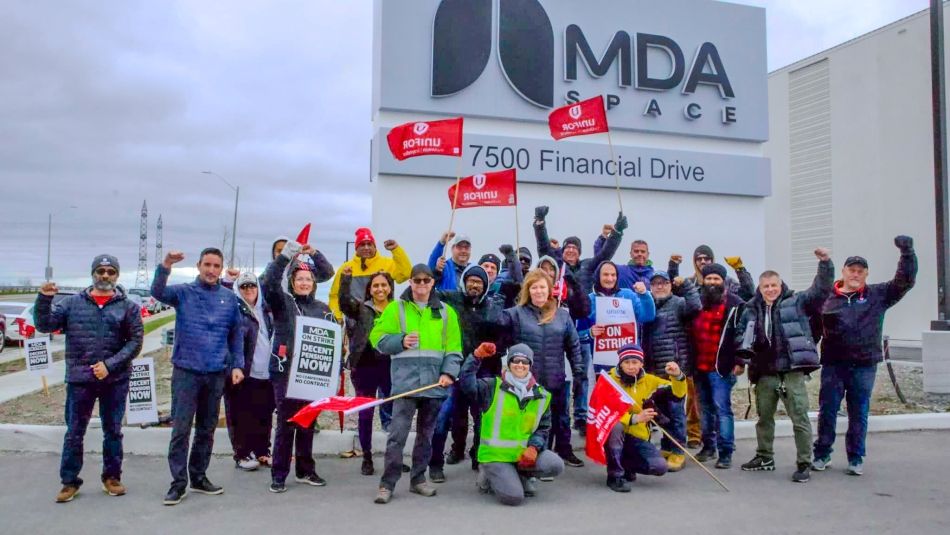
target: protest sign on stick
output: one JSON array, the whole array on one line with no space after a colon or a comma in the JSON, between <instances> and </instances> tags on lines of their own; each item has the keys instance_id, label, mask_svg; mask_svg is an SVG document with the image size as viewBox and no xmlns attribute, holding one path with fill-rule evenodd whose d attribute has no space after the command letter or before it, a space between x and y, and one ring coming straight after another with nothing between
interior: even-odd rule
<instances>
[{"instance_id":1,"label":"protest sign on stick","mask_svg":"<svg viewBox=\"0 0 950 535\"><path fill-rule=\"evenodd\" d=\"M311 401L336 395L339 384L342 349L342 328L334 322L316 318L297 316L296 321L296 328L290 375L288 384L287 397Z\"/></svg>"}]
</instances>

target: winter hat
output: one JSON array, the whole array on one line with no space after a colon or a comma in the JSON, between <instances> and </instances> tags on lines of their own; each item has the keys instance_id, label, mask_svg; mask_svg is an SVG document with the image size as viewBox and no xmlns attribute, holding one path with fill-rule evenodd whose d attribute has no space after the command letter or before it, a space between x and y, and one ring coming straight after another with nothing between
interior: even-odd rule
<instances>
[{"instance_id":1,"label":"winter hat","mask_svg":"<svg viewBox=\"0 0 950 535\"><path fill-rule=\"evenodd\" d=\"M704 265L701 271L703 278L711 274L715 274L720 276L724 281L727 277L727 272L725 267L720 264L716 263Z\"/></svg>"},{"instance_id":2,"label":"winter hat","mask_svg":"<svg viewBox=\"0 0 950 535\"><path fill-rule=\"evenodd\" d=\"M411 273L410 278L415 278L421 275L424 275L434 279L434 274L427 264L420 263L413 266Z\"/></svg>"},{"instance_id":3,"label":"winter hat","mask_svg":"<svg viewBox=\"0 0 950 535\"><path fill-rule=\"evenodd\" d=\"M693 256L694 262L698 256L703 255L709 257L709 259L714 261L715 257L712 248L704 244L697 247L694 252Z\"/></svg>"},{"instance_id":4,"label":"winter hat","mask_svg":"<svg viewBox=\"0 0 950 535\"><path fill-rule=\"evenodd\" d=\"M525 247L520 247L518 250L518 255L519 259L527 259L530 265L533 261L533 257L531 252L529 248Z\"/></svg>"},{"instance_id":5,"label":"winter hat","mask_svg":"<svg viewBox=\"0 0 950 535\"><path fill-rule=\"evenodd\" d=\"M619 357L618 364L629 359L634 359L644 363L644 354L640 345L635 343L628 343L621 347L617 352Z\"/></svg>"},{"instance_id":6,"label":"winter hat","mask_svg":"<svg viewBox=\"0 0 950 535\"><path fill-rule=\"evenodd\" d=\"M489 262L495 265L496 271L501 269L501 262L500 258L496 255L492 253L487 253L480 258L478 262L479 265Z\"/></svg>"},{"instance_id":7,"label":"winter hat","mask_svg":"<svg viewBox=\"0 0 950 535\"><path fill-rule=\"evenodd\" d=\"M488 285L488 276L486 271L479 264L471 264L463 271L462 280L463 285L469 278L476 277L481 279L486 292Z\"/></svg>"},{"instance_id":8,"label":"winter hat","mask_svg":"<svg viewBox=\"0 0 950 535\"><path fill-rule=\"evenodd\" d=\"M355 230L355 245L358 246L362 243L369 241L375 245L375 239L370 229L365 227L361 227Z\"/></svg>"},{"instance_id":9,"label":"winter hat","mask_svg":"<svg viewBox=\"0 0 950 535\"><path fill-rule=\"evenodd\" d=\"M92 263L91 269L91 273L95 271L98 267L110 267L114 268L118 273L119 269L119 263L116 257L107 254L103 254L95 257Z\"/></svg>"},{"instance_id":10,"label":"winter hat","mask_svg":"<svg viewBox=\"0 0 950 535\"><path fill-rule=\"evenodd\" d=\"M581 240L575 236L569 236L564 240L563 247L567 247L569 245L574 245L578 250L579 255L582 250Z\"/></svg>"},{"instance_id":11,"label":"winter hat","mask_svg":"<svg viewBox=\"0 0 950 535\"><path fill-rule=\"evenodd\" d=\"M276 258L277 254L276 249L277 245L282 242L286 244L289 240L289 238L285 236L279 236L272 242L272 246L271 250L272 254L272 258Z\"/></svg>"},{"instance_id":12,"label":"winter hat","mask_svg":"<svg viewBox=\"0 0 950 535\"><path fill-rule=\"evenodd\" d=\"M517 356L523 357L528 359L530 364L533 364L533 351L528 345L521 343L511 346L508 350L508 361Z\"/></svg>"},{"instance_id":13,"label":"winter hat","mask_svg":"<svg viewBox=\"0 0 950 535\"><path fill-rule=\"evenodd\" d=\"M244 272L239 275L234 284L234 287L240 289L244 285L251 284L255 286L259 286L258 280L252 273Z\"/></svg>"}]
</instances>

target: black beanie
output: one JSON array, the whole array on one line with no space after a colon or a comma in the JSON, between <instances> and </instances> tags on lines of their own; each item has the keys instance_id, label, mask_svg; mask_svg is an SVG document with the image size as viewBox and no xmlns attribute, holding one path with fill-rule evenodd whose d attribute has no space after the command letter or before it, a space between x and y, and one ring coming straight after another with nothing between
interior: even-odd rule
<instances>
[{"instance_id":1,"label":"black beanie","mask_svg":"<svg viewBox=\"0 0 950 535\"><path fill-rule=\"evenodd\" d=\"M716 263L704 265L701 272L702 272L703 278L711 274L717 274L725 281L727 277L727 271L725 267L720 264Z\"/></svg>"},{"instance_id":2,"label":"black beanie","mask_svg":"<svg viewBox=\"0 0 950 535\"><path fill-rule=\"evenodd\" d=\"M582 251L581 241L578 237L574 236L569 236L564 241L563 247L570 245L574 245L578 250L579 255Z\"/></svg>"},{"instance_id":3,"label":"black beanie","mask_svg":"<svg viewBox=\"0 0 950 535\"><path fill-rule=\"evenodd\" d=\"M518 255L519 259L524 258L528 258L529 263L534 259L529 248L525 247L520 247L518 250Z\"/></svg>"},{"instance_id":4,"label":"black beanie","mask_svg":"<svg viewBox=\"0 0 950 535\"><path fill-rule=\"evenodd\" d=\"M704 244L697 247L694 252L693 257L694 262L698 256L703 255L708 256L710 260L714 261L715 257L712 248Z\"/></svg>"},{"instance_id":5,"label":"black beanie","mask_svg":"<svg viewBox=\"0 0 950 535\"><path fill-rule=\"evenodd\" d=\"M501 261L498 256L492 253L487 253L480 258L478 262L479 265L489 262L495 265L496 270L500 270L501 266Z\"/></svg>"}]
</instances>

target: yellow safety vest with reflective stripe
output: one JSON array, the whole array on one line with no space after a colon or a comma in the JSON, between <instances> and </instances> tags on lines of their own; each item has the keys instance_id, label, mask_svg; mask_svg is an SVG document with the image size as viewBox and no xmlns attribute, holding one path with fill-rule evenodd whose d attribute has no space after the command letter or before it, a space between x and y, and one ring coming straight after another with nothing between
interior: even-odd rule
<instances>
[{"instance_id":1,"label":"yellow safety vest with reflective stripe","mask_svg":"<svg viewBox=\"0 0 950 535\"><path fill-rule=\"evenodd\" d=\"M494 394L491 405L482 416L478 454L478 462L516 462L528 444L528 440L538 427L544 414L548 410L551 400L551 393L540 387L543 397L530 400L522 410L518 397L501 389L502 380L496 377Z\"/></svg>"}]
</instances>

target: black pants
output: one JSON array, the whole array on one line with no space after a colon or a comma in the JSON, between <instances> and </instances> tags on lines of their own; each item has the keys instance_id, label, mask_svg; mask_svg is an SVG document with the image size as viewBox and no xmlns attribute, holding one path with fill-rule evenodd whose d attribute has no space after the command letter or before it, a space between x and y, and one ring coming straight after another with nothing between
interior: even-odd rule
<instances>
[{"instance_id":1,"label":"black pants","mask_svg":"<svg viewBox=\"0 0 950 535\"><path fill-rule=\"evenodd\" d=\"M227 385L224 392L226 420L235 460L253 457L270 456L271 436L275 406L273 388L270 380L264 380L247 377L237 385Z\"/></svg>"},{"instance_id":2,"label":"black pants","mask_svg":"<svg viewBox=\"0 0 950 535\"><path fill-rule=\"evenodd\" d=\"M218 421L220 404L227 372L201 373L175 367L172 376L172 412L173 426L168 455L168 463L173 480L172 485L181 489L185 488L189 480L193 483L205 477L213 446L214 432ZM189 456L189 443L192 427L194 421L194 439Z\"/></svg>"},{"instance_id":3,"label":"black pants","mask_svg":"<svg viewBox=\"0 0 950 535\"><path fill-rule=\"evenodd\" d=\"M311 426L304 428L295 423L287 422L293 415L311 402L286 397L288 377L276 378L273 382L274 397L277 410L277 419L272 467L271 473L273 481L283 483L289 474L292 449L295 457L295 475L300 476L305 476L315 472L315 464L312 454L315 421Z\"/></svg>"}]
</instances>

